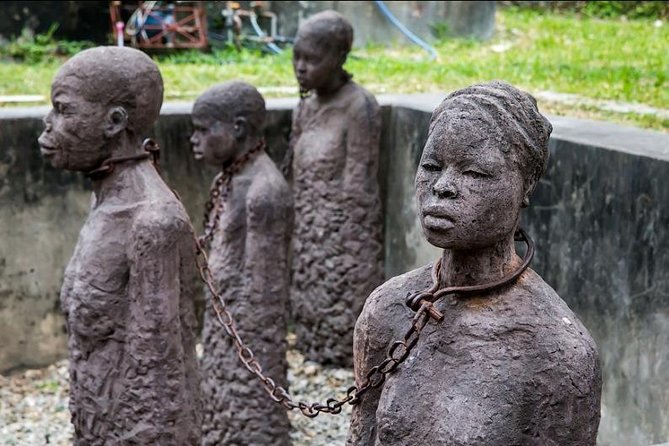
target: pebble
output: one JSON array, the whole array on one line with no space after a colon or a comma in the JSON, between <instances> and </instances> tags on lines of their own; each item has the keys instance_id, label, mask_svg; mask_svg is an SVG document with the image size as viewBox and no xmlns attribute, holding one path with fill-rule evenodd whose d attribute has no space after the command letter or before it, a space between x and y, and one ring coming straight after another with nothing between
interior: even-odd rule
<instances>
[{"instance_id":1,"label":"pebble","mask_svg":"<svg viewBox=\"0 0 669 446\"><path fill-rule=\"evenodd\" d=\"M45 368L29 370L7 376L0 375L0 445L5 446L46 445L71 446L73 433L68 406L68 360L63 360ZM326 399L333 396L343 397L347 388L353 384L353 372L346 369L324 368L318 364L308 361L298 352L292 349L287 354L290 369L288 377L291 395L298 400L325 403ZM337 415L321 414L314 418L306 418L297 409L289 412L292 428L291 436L294 446L331 446L344 445L347 433L352 406L346 405L341 413ZM289 335L289 346L295 341Z\"/></svg>"}]
</instances>

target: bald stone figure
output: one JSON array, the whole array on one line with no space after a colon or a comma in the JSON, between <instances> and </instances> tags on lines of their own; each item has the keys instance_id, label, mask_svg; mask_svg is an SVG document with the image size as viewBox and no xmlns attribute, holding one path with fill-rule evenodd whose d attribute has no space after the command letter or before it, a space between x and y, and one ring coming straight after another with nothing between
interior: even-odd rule
<instances>
[{"instance_id":1,"label":"bald stone figure","mask_svg":"<svg viewBox=\"0 0 669 446\"><path fill-rule=\"evenodd\" d=\"M292 135L294 185L296 221L293 243L293 270L291 294L292 311L298 347L308 359L332 366L352 366L352 329L366 297L383 281L380 194L377 180L381 123L379 106L372 95L354 82L342 67L353 42L353 29L346 19L334 11L325 11L311 17L300 26L294 46L293 60L294 70L302 92L311 95L303 98L294 113Z\"/></svg>"},{"instance_id":2,"label":"bald stone figure","mask_svg":"<svg viewBox=\"0 0 669 446\"><path fill-rule=\"evenodd\" d=\"M61 302L67 324L70 367L70 405L76 445L197 445L200 441L199 379L195 355L195 321L191 286L195 269L195 248L189 219L183 207L159 175L143 148L141 135L149 130L158 117L163 98L163 83L157 67L143 52L128 48L100 47L81 52L66 62L53 79L51 94L53 108L44 119L45 129L38 139L42 154L55 168L83 172L92 179L93 192L90 212L81 232L72 258L65 271Z\"/></svg>"},{"instance_id":3,"label":"bald stone figure","mask_svg":"<svg viewBox=\"0 0 669 446\"><path fill-rule=\"evenodd\" d=\"M586 328L551 287L531 269L525 269L516 281L493 291L449 295L437 301L434 307L445 315L443 321L430 320L406 360L379 387L368 392L354 408L347 445L364 446L463 446L482 445L594 446L600 417L601 372L596 346ZM518 269L521 262L514 249L514 236L521 212L547 164L551 125L539 112L533 97L503 82L493 82L458 90L447 97L433 114L415 182L420 221L427 241L443 250L437 274L438 287L477 285L494 282ZM406 296L433 286L430 264L387 281L369 297L355 328L355 374L358 385L364 382L367 372L385 358L391 342L402 339L414 314L405 304Z\"/></svg>"},{"instance_id":4,"label":"bald stone figure","mask_svg":"<svg viewBox=\"0 0 669 446\"><path fill-rule=\"evenodd\" d=\"M252 85L236 81L215 86L203 93L195 103L192 115L194 130L191 140L195 157L221 169L212 186L212 198L207 209L204 240L210 244L209 265L213 276L237 324L238 333L256 355L265 373L282 386L287 387L286 328L288 312L289 272L288 253L293 220L291 192L284 178L264 149L263 129L266 115L264 99ZM212 306L208 305L205 315L203 338L204 354L202 362L203 372L204 421L203 428L204 445L258 445L279 446L290 445L288 417L285 408L271 400L258 381L241 363L231 340L220 325Z\"/></svg>"}]
</instances>

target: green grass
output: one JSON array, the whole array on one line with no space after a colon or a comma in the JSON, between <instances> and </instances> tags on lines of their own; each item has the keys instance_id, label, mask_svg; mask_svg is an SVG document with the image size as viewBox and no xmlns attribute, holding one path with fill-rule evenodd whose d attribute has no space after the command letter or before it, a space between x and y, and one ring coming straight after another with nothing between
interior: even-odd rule
<instances>
[{"instance_id":1,"label":"green grass","mask_svg":"<svg viewBox=\"0 0 669 446\"><path fill-rule=\"evenodd\" d=\"M502 79L531 92L546 90L576 94L596 99L640 103L659 108L669 108L669 58L667 49L669 40L669 23L655 26L653 20L597 19L574 15L511 8L498 10L495 38L483 43L461 39L447 39L435 44L440 57L435 61L428 60L421 48L396 43L390 48L375 46L354 50L346 66L357 81L375 93L445 92L490 79ZM192 99L209 86L229 79L243 79L261 87L284 87L281 91L269 91L266 96L287 96L286 90L297 92L290 61L290 50L279 56L271 56L249 51L239 52L218 50L211 54L188 52L156 58L163 74L167 99ZM22 63L4 63L0 65L0 94L48 94L50 80L64 59L56 57L29 65ZM602 112L592 107L541 103L548 112L577 115L617 121L664 130L669 129L668 120L650 116Z\"/></svg>"}]
</instances>

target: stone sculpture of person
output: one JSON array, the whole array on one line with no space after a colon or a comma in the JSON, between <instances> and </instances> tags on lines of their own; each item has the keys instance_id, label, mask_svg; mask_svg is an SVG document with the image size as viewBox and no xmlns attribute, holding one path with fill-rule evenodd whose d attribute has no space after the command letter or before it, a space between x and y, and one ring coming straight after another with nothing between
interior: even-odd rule
<instances>
[{"instance_id":1,"label":"stone sculpture of person","mask_svg":"<svg viewBox=\"0 0 669 446\"><path fill-rule=\"evenodd\" d=\"M291 293L292 312L297 340L297 347L307 358L326 365L351 366L353 327L366 297L383 279L380 198L377 177L381 123L379 106L372 95L354 82L342 67L353 42L353 28L344 17L333 11L324 11L311 17L299 27L294 47L293 66L301 91L313 93L302 99L294 114L291 141L293 161L295 208L295 226L293 242L293 271Z\"/></svg>"},{"instance_id":2,"label":"stone sculpture of person","mask_svg":"<svg viewBox=\"0 0 669 446\"><path fill-rule=\"evenodd\" d=\"M53 108L44 119L45 129L38 139L42 154L55 168L83 172L92 179L93 194L90 212L82 229L73 255L65 271L60 300L67 325L70 366L70 407L77 445L144 444L179 445L199 445L201 434L199 378L195 353L196 321L192 297L195 268L195 247L191 224L183 206L164 182L144 150L141 137L158 119L163 97L163 84L159 70L149 57L134 48L99 47L78 53L62 66L53 80L51 94Z\"/></svg>"},{"instance_id":3,"label":"stone sculpture of person","mask_svg":"<svg viewBox=\"0 0 669 446\"><path fill-rule=\"evenodd\" d=\"M452 445L523 445L586 446L595 444L600 415L601 374L596 346L586 329L564 302L535 272L527 268L517 279L496 290L446 295L433 305L445 318L440 322L431 319L424 328L415 347L380 386L363 395L354 410L347 444L359 446ZM414 313L405 304L406 295L430 288L436 281L438 288L487 284L499 280L517 270L522 263L513 246L520 213L547 164L550 123L539 113L534 98L504 82L493 82L465 88L449 95L433 113L428 136L415 179L419 216L427 241L444 250L432 277L430 264L394 278L377 288L367 301L355 329L355 374L358 385L362 385L370 368L383 361L392 342L403 339Z\"/></svg>"},{"instance_id":4,"label":"stone sculpture of person","mask_svg":"<svg viewBox=\"0 0 669 446\"><path fill-rule=\"evenodd\" d=\"M287 362L285 356L290 274L288 257L293 220L293 206L290 188L279 170L265 152L263 130L266 114L264 99L254 87L244 82L236 81L215 86L203 93L195 102L192 116L194 131L191 140L195 157L223 170L213 182L211 200L206 212L204 241L209 243L209 265L213 276L237 324L237 331L256 355L266 375L276 379L278 385L286 386ZM231 340L220 325L212 307L208 306L205 315L203 338L204 354L202 358L204 411L203 445L289 445L289 423L285 409L270 399L260 384L240 362Z\"/></svg>"}]
</instances>

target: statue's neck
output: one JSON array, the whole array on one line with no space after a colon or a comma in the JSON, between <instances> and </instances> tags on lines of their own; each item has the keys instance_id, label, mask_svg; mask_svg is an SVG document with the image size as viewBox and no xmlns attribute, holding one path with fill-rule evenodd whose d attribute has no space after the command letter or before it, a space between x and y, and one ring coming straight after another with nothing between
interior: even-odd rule
<instances>
[{"instance_id":1,"label":"statue's neck","mask_svg":"<svg viewBox=\"0 0 669 446\"><path fill-rule=\"evenodd\" d=\"M145 194L146 182L142 178L158 174L149 159L131 160L114 164L113 169L110 173L100 178L92 180L93 191L95 199L94 208L109 200L124 202L132 202L136 201ZM138 155L145 152L138 138L131 138L124 134L121 138L113 142L114 147L110 158L117 158Z\"/></svg>"},{"instance_id":2,"label":"statue's neck","mask_svg":"<svg viewBox=\"0 0 669 446\"><path fill-rule=\"evenodd\" d=\"M511 272L520 265L521 259L516 255L513 238L513 233L507 239L492 246L468 250L444 250L441 257L440 281L441 287L452 286L462 286L479 285L493 282L500 279Z\"/></svg>"},{"instance_id":3,"label":"statue's neck","mask_svg":"<svg viewBox=\"0 0 669 446\"><path fill-rule=\"evenodd\" d=\"M262 135L250 135L242 142L241 142L234 154L235 155L222 164L222 169L225 170L231 167L232 165L241 160L260 145L262 141Z\"/></svg>"},{"instance_id":4,"label":"statue's neck","mask_svg":"<svg viewBox=\"0 0 669 446\"><path fill-rule=\"evenodd\" d=\"M327 100L338 92L349 80L344 74L343 69L340 69L338 73L331 78L331 80L321 87L316 89L316 94L319 100Z\"/></svg>"}]
</instances>

